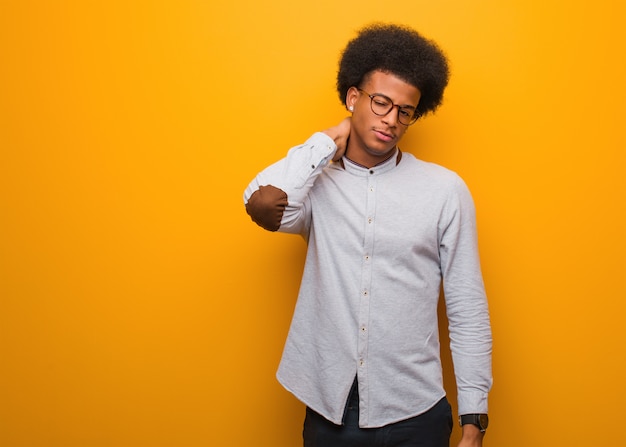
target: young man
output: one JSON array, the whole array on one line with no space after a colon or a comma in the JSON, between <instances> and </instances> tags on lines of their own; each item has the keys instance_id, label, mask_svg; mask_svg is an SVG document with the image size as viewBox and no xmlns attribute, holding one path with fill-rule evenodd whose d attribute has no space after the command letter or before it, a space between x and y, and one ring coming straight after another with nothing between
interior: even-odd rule
<instances>
[{"instance_id":1,"label":"young man","mask_svg":"<svg viewBox=\"0 0 626 447\"><path fill-rule=\"evenodd\" d=\"M286 157L260 172L243 194L247 212L254 221L267 230L302 234L309 246L296 308L277 375L282 385L307 405L303 436L305 447L365 446L412 447L448 447L452 425L451 410L443 388L438 331L437 302L443 285L458 392L458 404L463 433L459 447L481 446L487 423L487 398L491 385L491 333L487 303L479 263L473 202L467 187L455 173L400 151L397 145L411 124L440 105L448 79L448 61L436 45L410 28L392 25L373 25L365 28L344 48L336 81L340 99L352 114L334 127L312 135L304 144L291 148Z\"/></svg>"}]
</instances>

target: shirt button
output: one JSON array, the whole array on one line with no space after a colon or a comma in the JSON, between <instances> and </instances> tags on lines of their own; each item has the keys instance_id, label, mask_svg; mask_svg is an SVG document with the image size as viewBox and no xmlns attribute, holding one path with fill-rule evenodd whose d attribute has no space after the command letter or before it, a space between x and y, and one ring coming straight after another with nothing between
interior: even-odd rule
<instances>
[{"instance_id":1,"label":"shirt button","mask_svg":"<svg viewBox=\"0 0 626 447\"><path fill-rule=\"evenodd\" d=\"M370 170L369 172L370 174L374 174L374 170Z\"/></svg>"}]
</instances>

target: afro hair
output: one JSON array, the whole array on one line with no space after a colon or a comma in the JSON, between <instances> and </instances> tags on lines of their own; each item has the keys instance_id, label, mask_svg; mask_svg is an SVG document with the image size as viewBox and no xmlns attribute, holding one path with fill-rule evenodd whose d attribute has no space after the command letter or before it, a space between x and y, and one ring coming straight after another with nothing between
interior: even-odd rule
<instances>
[{"instance_id":1,"label":"afro hair","mask_svg":"<svg viewBox=\"0 0 626 447\"><path fill-rule=\"evenodd\" d=\"M371 24L361 29L356 37L347 44L341 56L337 78L337 89L341 102L345 105L347 91L351 87L360 87L370 73L380 71L392 74L419 89L421 97L416 111L420 116L436 110L443 100L443 93L449 79L449 69L446 57L436 43L425 38L413 29L404 26L391 24Z\"/></svg>"}]
</instances>

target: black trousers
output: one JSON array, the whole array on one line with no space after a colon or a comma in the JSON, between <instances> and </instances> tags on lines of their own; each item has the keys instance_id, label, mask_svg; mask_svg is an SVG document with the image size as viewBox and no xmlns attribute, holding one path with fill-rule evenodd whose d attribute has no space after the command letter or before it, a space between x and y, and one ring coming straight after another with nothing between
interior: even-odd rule
<instances>
[{"instance_id":1,"label":"black trousers","mask_svg":"<svg viewBox=\"0 0 626 447\"><path fill-rule=\"evenodd\" d=\"M452 429L452 414L450 404L445 397L427 412L415 417L379 428L372 428L366 429L358 427L359 411L359 405L358 388L355 381L346 406L343 425L335 425L314 411L307 407L303 433L304 447L449 447L450 436Z\"/></svg>"}]
</instances>

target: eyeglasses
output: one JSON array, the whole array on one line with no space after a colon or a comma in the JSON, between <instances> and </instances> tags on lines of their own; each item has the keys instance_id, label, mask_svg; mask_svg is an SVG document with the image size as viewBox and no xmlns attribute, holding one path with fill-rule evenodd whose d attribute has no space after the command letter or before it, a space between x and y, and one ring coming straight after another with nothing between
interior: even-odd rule
<instances>
[{"instance_id":1,"label":"eyeglasses","mask_svg":"<svg viewBox=\"0 0 626 447\"><path fill-rule=\"evenodd\" d=\"M379 116L386 116L394 107L398 107L398 121L403 125L408 126L416 122L420 116L420 114L414 107L408 106L401 106L393 103L391 99L384 95L380 94L371 94L359 88L356 89L369 96L371 109L373 113Z\"/></svg>"}]
</instances>

